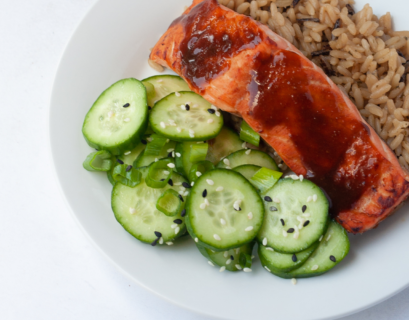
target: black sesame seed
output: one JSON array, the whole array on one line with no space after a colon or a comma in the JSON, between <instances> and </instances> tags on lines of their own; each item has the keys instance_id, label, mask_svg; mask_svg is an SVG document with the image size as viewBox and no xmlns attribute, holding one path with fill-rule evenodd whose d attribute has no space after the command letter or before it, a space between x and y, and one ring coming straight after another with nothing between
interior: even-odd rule
<instances>
[{"instance_id":1,"label":"black sesame seed","mask_svg":"<svg viewBox=\"0 0 409 320\"><path fill-rule=\"evenodd\" d=\"M336 262L336 258L332 255L329 257L331 261L335 263Z\"/></svg>"},{"instance_id":2,"label":"black sesame seed","mask_svg":"<svg viewBox=\"0 0 409 320\"><path fill-rule=\"evenodd\" d=\"M306 211L307 207L308 206L304 205L302 207L302 212L304 213Z\"/></svg>"},{"instance_id":3,"label":"black sesame seed","mask_svg":"<svg viewBox=\"0 0 409 320\"><path fill-rule=\"evenodd\" d=\"M266 202L272 202L272 198L268 196L265 196L264 199Z\"/></svg>"},{"instance_id":4,"label":"black sesame seed","mask_svg":"<svg viewBox=\"0 0 409 320\"><path fill-rule=\"evenodd\" d=\"M186 188L191 188L191 185L189 183L185 182L184 183L183 181L182 186Z\"/></svg>"},{"instance_id":5,"label":"black sesame seed","mask_svg":"<svg viewBox=\"0 0 409 320\"><path fill-rule=\"evenodd\" d=\"M128 104L127 102L126 104L122 106L125 108L126 108L130 106L129 102Z\"/></svg>"},{"instance_id":6,"label":"black sesame seed","mask_svg":"<svg viewBox=\"0 0 409 320\"><path fill-rule=\"evenodd\" d=\"M120 164L124 164L124 163L121 159L117 159L117 162Z\"/></svg>"},{"instance_id":7,"label":"black sesame seed","mask_svg":"<svg viewBox=\"0 0 409 320\"><path fill-rule=\"evenodd\" d=\"M351 5L350 4L346 4L346 6L348 10L348 14L350 15L354 15L355 13L355 12Z\"/></svg>"},{"instance_id":8,"label":"black sesame seed","mask_svg":"<svg viewBox=\"0 0 409 320\"><path fill-rule=\"evenodd\" d=\"M204 199L207 195L207 189L203 189L205 190L202 192L202 197L204 197Z\"/></svg>"},{"instance_id":9,"label":"black sesame seed","mask_svg":"<svg viewBox=\"0 0 409 320\"><path fill-rule=\"evenodd\" d=\"M285 221L282 219L280 219L280 220L282 224L282 226L285 226Z\"/></svg>"},{"instance_id":10,"label":"black sesame seed","mask_svg":"<svg viewBox=\"0 0 409 320\"><path fill-rule=\"evenodd\" d=\"M319 23L321 21L317 18L303 18L301 19L297 19L298 22L303 22L310 21Z\"/></svg>"},{"instance_id":11,"label":"black sesame seed","mask_svg":"<svg viewBox=\"0 0 409 320\"><path fill-rule=\"evenodd\" d=\"M401 57L406 59L403 53L399 50L397 50L398 55L401 56Z\"/></svg>"},{"instance_id":12,"label":"black sesame seed","mask_svg":"<svg viewBox=\"0 0 409 320\"><path fill-rule=\"evenodd\" d=\"M231 260L234 260L234 258L232 254L230 257Z\"/></svg>"},{"instance_id":13,"label":"black sesame seed","mask_svg":"<svg viewBox=\"0 0 409 320\"><path fill-rule=\"evenodd\" d=\"M329 50L321 50L317 51L311 52L311 56L313 57L322 56L327 56L331 53L330 52Z\"/></svg>"},{"instance_id":14,"label":"black sesame seed","mask_svg":"<svg viewBox=\"0 0 409 320\"><path fill-rule=\"evenodd\" d=\"M295 229L293 228L291 228L287 230L287 233L294 233Z\"/></svg>"},{"instance_id":15,"label":"black sesame seed","mask_svg":"<svg viewBox=\"0 0 409 320\"><path fill-rule=\"evenodd\" d=\"M99 149L94 149L97 151L99 151Z\"/></svg>"},{"instance_id":16,"label":"black sesame seed","mask_svg":"<svg viewBox=\"0 0 409 320\"><path fill-rule=\"evenodd\" d=\"M178 196L181 201L184 202L184 201L183 197L179 194Z\"/></svg>"},{"instance_id":17,"label":"black sesame seed","mask_svg":"<svg viewBox=\"0 0 409 320\"><path fill-rule=\"evenodd\" d=\"M156 246L159 240L159 238L155 239L151 244L152 246Z\"/></svg>"},{"instance_id":18,"label":"black sesame seed","mask_svg":"<svg viewBox=\"0 0 409 320\"><path fill-rule=\"evenodd\" d=\"M236 211L241 211L242 210L240 206L238 210L234 209Z\"/></svg>"},{"instance_id":19,"label":"black sesame seed","mask_svg":"<svg viewBox=\"0 0 409 320\"><path fill-rule=\"evenodd\" d=\"M142 144L146 145L147 143L147 141L143 139L141 141Z\"/></svg>"},{"instance_id":20,"label":"black sesame seed","mask_svg":"<svg viewBox=\"0 0 409 320\"><path fill-rule=\"evenodd\" d=\"M340 28L341 25L341 21L342 20L338 19L335 24L334 26L334 30Z\"/></svg>"},{"instance_id":21,"label":"black sesame seed","mask_svg":"<svg viewBox=\"0 0 409 320\"><path fill-rule=\"evenodd\" d=\"M304 222L303 227L305 227L309 225L310 221L308 220Z\"/></svg>"},{"instance_id":22,"label":"black sesame seed","mask_svg":"<svg viewBox=\"0 0 409 320\"><path fill-rule=\"evenodd\" d=\"M163 179L160 179L160 181L165 181L164 177Z\"/></svg>"},{"instance_id":23,"label":"black sesame seed","mask_svg":"<svg viewBox=\"0 0 409 320\"><path fill-rule=\"evenodd\" d=\"M292 256L292 260L293 262L297 262L298 259L297 258L296 254L293 254Z\"/></svg>"},{"instance_id":24,"label":"black sesame seed","mask_svg":"<svg viewBox=\"0 0 409 320\"><path fill-rule=\"evenodd\" d=\"M184 217L186 214L186 209L183 209L181 213L181 217Z\"/></svg>"},{"instance_id":25,"label":"black sesame seed","mask_svg":"<svg viewBox=\"0 0 409 320\"><path fill-rule=\"evenodd\" d=\"M174 180L170 179L169 178L168 183L170 186L173 186L173 181Z\"/></svg>"},{"instance_id":26,"label":"black sesame seed","mask_svg":"<svg viewBox=\"0 0 409 320\"><path fill-rule=\"evenodd\" d=\"M271 212L272 211L275 212L273 211L278 211L278 209L276 207L272 206L269 208Z\"/></svg>"},{"instance_id":27,"label":"black sesame seed","mask_svg":"<svg viewBox=\"0 0 409 320\"><path fill-rule=\"evenodd\" d=\"M213 109L207 109L207 110L210 114L214 114L215 112L215 110Z\"/></svg>"},{"instance_id":28,"label":"black sesame seed","mask_svg":"<svg viewBox=\"0 0 409 320\"><path fill-rule=\"evenodd\" d=\"M160 232L156 231L154 231L154 233L158 238L162 237L162 234Z\"/></svg>"},{"instance_id":29,"label":"black sesame seed","mask_svg":"<svg viewBox=\"0 0 409 320\"><path fill-rule=\"evenodd\" d=\"M169 152L168 155L168 157L172 157L172 152Z\"/></svg>"},{"instance_id":30,"label":"black sesame seed","mask_svg":"<svg viewBox=\"0 0 409 320\"><path fill-rule=\"evenodd\" d=\"M126 172L128 172L132 169L132 165L128 165L126 169Z\"/></svg>"},{"instance_id":31,"label":"black sesame seed","mask_svg":"<svg viewBox=\"0 0 409 320\"><path fill-rule=\"evenodd\" d=\"M148 106L148 110L151 110L153 108L150 106Z\"/></svg>"},{"instance_id":32,"label":"black sesame seed","mask_svg":"<svg viewBox=\"0 0 409 320\"><path fill-rule=\"evenodd\" d=\"M186 111L189 111L190 109L190 108L189 104L186 104L185 107Z\"/></svg>"},{"instance_id":33,"label":"black sesame seed","mask_svg":"<svg viewBox=\"0 0 409 320\"><path fill-rule=\"evenodd\" d=\"M175 219L173 222L176 224L181 224L184 222L180 219Z\"/></svg>"},{"instance_id":34,"label":"black sesame seed","mask_svg":"<svg viewBox=\"0 0 409 320\"><path fill-rule=\"evenodd\" d=\"M294 7L298 4L300 0L294 0L292 4L292 7Z\"/></svg>"}]
</instances>

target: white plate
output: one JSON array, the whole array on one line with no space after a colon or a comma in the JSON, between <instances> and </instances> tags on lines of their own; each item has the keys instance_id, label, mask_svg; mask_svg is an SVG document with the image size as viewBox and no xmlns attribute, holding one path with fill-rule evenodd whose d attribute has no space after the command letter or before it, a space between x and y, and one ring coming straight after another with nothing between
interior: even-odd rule
<instances>
[{"instance_id":1,"label":"white plate","mask_svg":"<svg viewBox=\"0 0 409 320\"><path fill-rule=\"evenodd\" d=\"M291 282L268 274L257 260L251 273L219 273L217 269L210 267L196 249L194 243L186 238L173 247L154 248L139 242L126 233L116 221L110 209L110 184L104 174L89 173L82 168L82 161L90 151L81 134L81 126L86 112L101 92L110 85L121 78L134 77L141 79L154 74L147 64L149 49L167 28L171 21L181 14L185 5L190 5L190 0L101 0L91 9L74 34L65 51L56 77L50 111L50 132L51 146L55 167L62 190L73 215L94 244L120 269L136 282L166 299L191 310L226 319L252 319L311 320L337 318L363 309L390 297L406 287L409 283L408 265L409 221L405 219L408 209L407 205L375 230L361 236L351 237L351 251L346 260L330 273L317 278L301 280L294 287ZM396 19L398 30L409 29L409 22L405 15L409 6L405 0L372 0L372 4L377 14L390 10ZM362 5L365 1L356 1Z\"/></svg>"}]
</instances>

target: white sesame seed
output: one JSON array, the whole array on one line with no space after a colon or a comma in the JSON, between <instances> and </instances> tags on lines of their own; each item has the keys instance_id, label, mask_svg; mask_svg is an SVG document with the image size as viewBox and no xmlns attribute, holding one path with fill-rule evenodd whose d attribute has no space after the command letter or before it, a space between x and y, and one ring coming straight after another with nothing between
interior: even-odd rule
<instances>
[{"instance_id":1,"label":"white sesame seed","mask_svg":"<svg viewBox=\"0 0 409 320\"><path fill-rule=\"evenodd\" d=\"M274 249L270 247L266 247L266 250L274 252Z\"/></svg>"},{"instance_id":2,"label":"white sesame seed","mask_svg":"<svg viewBox=\"0 0 409 320\"><path fill-rule=\"evenodd\" d=\"M216 106L212 105L211 108L212 109L216 111L218 110Z\"/></svg>"},{"instance_id":3,"label":"white sesame seed","mask_svg":"<svg viewBox=\"0 0 409 320\"><path fill-rule=\"evenodd\" d=\"M331 233L330 236L329 234L326 240L327 241L329 241L331 237Z\"/></svg>"},{"instance_id":4,"label":"white sesame seed","mask_svg":"<svg viewBox=\"0 0 409 320\"><path fill-rule=\"evenodd\" d=\"M278 164L278 167L281 168L284 166L282 164Z\"/></svg>"},{"instance_id":5,"label":"white sesame seed","mask_svg":"<svg viewBox=\"0 0 409 320\"><path fill-rule=\"evenodd\" d=\"M206 204L205 203L201 203L200 205L200 209L202 209L202 210L206 208Z\"/></svg>"},{"instance_id":6,"label":"white sesame seed","mask_svg":"<svg viewBox=\"0 0 409 320\"><path fill-rule=\"evenodd\" d=\"M214 181L210 179L206 179L206 181L209 185L213 186L211 185L214 185Z\"/></svg>"},{"instance_id":7,"label":"white sesame seed","mask_svg":"<svg viewBox=\"0 0 409 320\"><path fill-rule=\"evenodd\" d=\"M212 266L213 268L214 266L214 264L210 261L208 261L208 264Z\"/></svg>"},{"instance_id":8,"label":"white sesame seed","mask_svg":"<svg viewBox=\"0 0 409 320\"><path fill-rule=\"evenodd\" d=\"M182 110L186 110L185 107L185 105L181 105L180 107Z\"/></svg>"},{"instance_id":9,"label":"white sesame seed","mask_svg":"<svg viewBox=\"0 0 409 320\"><path fill-rule=\"evenodd\" d=\"M159 239L159 244L163 244L164 241L162 237Z\"/></svg>"},{"instance_id":10,"label":"white sesame seed","mask_svg":"<svg viewBox=\"0 0 409 320\"><path fill-rule=\"evenodd\" d=\"M182 129L179 127L176 128L176 129L179 133L182 132Z\"/></svg>"},{"instance_id":11,"label":"white sesame seed","mask_svg":"<svg viewBox=\"0 0 409 320\"><path fill-rule=\"evenodd\" d=\"M210 204L207 198L206 199L205 197L204 202L206 205L207 206L211 205Z\"/></svg>"},{"instance_id":12,"label":"white sesame seed","mask_svg":"<svg viewBox=\"0 0 409 320\"><path fill-rule=\"evenodd\" d=\"M173 229L174 229L179 225L175 224L172 224L171 227Z\"/></svg>"},{"instance_id":13,"label":"white sesame seed","mask_svg":"<svg viewBox=\"0 0 409 320\"><path fill-rule=\"evenodd\" d=\"M313 271L317 270L319 267L318 265L314 265L311 269Z\"/></svg>"},{"instance_id":14,"label":"white sesame seed","mask_svg":"<svg viewBox=\"0 0 409 320\"><path fill-rule=\"evenodd\" d=\"M176 186L178 186L182 185L182 182L174 182L175 187Z\"/></svg>"},{"instance_id":15,"label":"white sesame seed","mask_svg":"<svg viewBox=\"0 0 409 320\"><path fill-rule=\"evenodd\" d=\"M221 115L219 111L216 111L215 114L217 117L221 117L219 116Z\"/></svg>"},{"instance_id":16,"label":"white sesame seed","mask_svg":"<svg viewBox=\"0 0 409 320\"><path fill-rule=\"evenodd\" d=\"M169 148L171 149L167 149L167 151L168 153L174 151L174 148Z\"/></svg>"},{"instance_id":17,"label":"white sesame seed","mask_svg":"<svg viewBox=\"0 0 409 320\"><path fill-rule=\"evenodd\" d=\"M183 195L184 196L188 196L189 195L189 191L185 191Z\"/></svg>"},{"instance_id":18,"label":"white sesame seed","mask_svg":"<svg viewBox=\"0 0 409 320\"><path fill-rule=\"evenodd\" d=\"M231 169L231 167L230 166L226 166L225 169Z\"/></svg>"},{"instance_id":19,"label":"white sesame seed","mask_svg":"<svg viewBox=\"0 0 409 320\"><path fill-rule=\"evenodd\" d=\"M235 265L236 269L241 270L242 270L242 267L238 264Z\"/></svg>"},{"instance_id":20,"label":"white sesame seed","mask_svg":"<svg viewBox=\"0 0 409 320\"><path fill-rule=\"evenodd\" d=\"M170 126L176 126L176 124L174 120L173 119L169 119L168 121Z\"/></svg>"},{"instance_id":21,"label":"white sesame seed","mask_svg":"<svg viewBox=\"0 0 409 320\"><path fill-rule=\"evenodd\" d=\"M169 171L165 170L163 172L165 175L169 175L171 173Z\"/></svg>"},{"instance_id":22,"label":"white sesame seed","mask_svg":"<svg viewBox=\"0 0 409 320\"><path fill-rule=\"evenodd\" d=\"M183 196L184 195L184 191L182 190L181 189L178 193Z\"/></svg>"},{"instance_id":23,"label":"white sesame seed","mask_svg":"<svg viewBox=\"0 0 409 320\"><path fill-rule=\"evenodd\" d=\"M180 227L176 227L175 232L175 234L178 234L180 230Z\"/></svg>"},{"instance_id":24,"label":"white sesame seed","mask_svg":"<svg viewBox=\"0 0 409 320\"><path fill-rule=\"evenodd\" d=\"M207 120L207 123L211 124L211 122L212 124L214 120L210 118L210 119Z\"/></svg>"},{"instance_id":25,"label":"white sesame seed","mask_svg":"<svg viewBox=\"0 0 409 320\"><path fill-rule=\"evenodd\" d=\"M264 238L262 242L262 243L265 247L267 244L267 238Z\"/></svg>"},{"instance_id":26,"label":"white sesame seed","mask_svg":"<svg viewBox=\"0 0 409 320\"><path fill-rule=\"evenodd\" d=\"M162 128L166 128L166 124L162 121L161 123L160 121L160 125Z\"/></svg>"},{"instance_id":27,"label":"white sesame seed","mask_svg":"<svg viewBox=\"0 0 409 320\"><path fill-rule=\"evenodd\" d=\"M191 129L189 129L189 136L193 138L195 136L195 132Z\"/></svg>"},{"instance_id":28,"label":"white sesame seed","mask_svg":"<svg viewBox=\"0 0 409 320\"><path fill-rule=\"evenodd\" d=\"M125 117L124 122L129 122L130 120L130 118L126 118Z\"/></svg>"},{"instance_id":29,"label":"white sesame seed","mask_svg":"<svg viewBox=\"0 0 409 320\"><path fill-rule=\"evenodd\" d=\"M223 191L224 188L222 186L218 186L220 187L216 188L217 193L218 192Z\"/></svg>"},{"instance_id":30,"label":"white sesame seed","mask_svg":"<svg viewBox=\"0 0 409 320\"><path fill-rule=\"evenodd\" d=\"M306 202L308 203L312 201L312 196L310 196L308 197Z\"/></svg>"},{"instance_id":31,"label":"white sesame seed","mask_svg":"<svg viewBox=\"0 0 409 320\"><path fill-rule=\"evenodd\" d=\"M219 269L219 272L224 272L226 268L227 267L223 266Z\"/></svg>"},{"instance_id":32,"label":"white sesame seed","mask_svg":"<svg viewBox=\"0 0 409 320\"><path fill-rule=\"evenodd\" d=\"M155 162L159 161L158 160L158 158L155 158Z\"/></svg>"},{"instance_id":33,"label":"white sesame seed","mask_svg":"<svg viewBox=\"0 0 409 320\"><path fill-rule=\"evenodd\" d=\"M173 242L170 241L168 242L165 243L170 246L173 245Z\"/></svg>"},{"instance_id":34,"label":"white sesame seed","mask_svg":"<svg viewBox=\"0 0 409 320\"><path fill-rule=\"evenodd\" d=\"M252 272L252 269L248 268L244 268L243 271L246 272Z\"/></svg>"},{"instance_id":35,"label":"white sesame seed","mask_svg":"<svg viewBox=\"0 0 409 320\"><path fill-rule=\"evenodd\" d=\"M308 213L306 213L304 214L301 215L307 218L310 217L310 214Z\"/></svg>"},{"instance_id":36,"label":"white sesame seed","mask_svg":"<svg viewBox=\"0 0 409 320\"><path fill-rule=\"evenodd\" d=\"M137 211L133 208L129 208L130 215L131 214L133 214Z\"/></svg>"},{"instance_id":37,"label":"white sesame seed","mask_svg":"<svg viewBox=\"0 0 409 320\"><path fill-rule=\"evenodd\" d=\"M203 174L202 173L198 171L196 171L196 176L199 177Z\"/></svg>"},{"instance_id":38,"label":"white sesame seed","mask_svg":"<svg viewBox=\"0 0 409 320\"><path fill-rule=\"evenodd\" d=\"M272 199L274 203L280 203L280 199L272 197L274 198Z\"/></svg>"},{"instance_id":39,"label":"white sesame seed","mask_svg":"<svg viewBox=\"0 0 409 320\"><path fill-rule=\"evenodd\" d=\"M293 238L296 239L300 238L299 237L299 231L295 231L297 232L294 232Z\"/></svg>"},{"instance_id":40,"label":"white sesame seed","mask_svg":"<svg viewBox=\"0 0 409 320\"><path fill-rule=\"evenodd\" d=\"M230 163L229 159L225 158L224 157L223 162L224 164L229 166L230 164Z\"/></svg>"},{"instance_id":41,"label":"white sesame seed","mask_svg":"<svg viewBox=\"0 0 409 320\"><path fill-rule=\"evenodd\" d=\"M285 176L284 179L288 179L292 177L289 175L287 176Z\"/></svg>"},{"instance_id":42,"label":"white sesame seed","mask_svg":"<svg viewBox=\"0 0 409 320\"><path fill-rule=\"evenodd\" d=\"M248 226L246 229L245 227L245 231L248 232L253 230L253 226Z\"/></svg>"},{"instance_id":43,"label":"white sesame seed","mask_svg":"<svg viewBox=\"0 0 409 320\"><path fill-rule=\"evenodd\" d=\"M226 265L229 265L230 264L232 260L230 259L229 258L226 262Z\"/></svg>"},{"instance_id":44,"label":"white sesame seed","mask_svg":"<svg viewBox=\"0 0 409 320\"><path fill-rule=\"evenodd\" d=\"M154 138L148 137L146 138L147 142L151 142L153 139Z\"/></svg>"},{"instance_id":45,"label":"white sesame seed","mask_svg":"<svg viewBox=\"0 0 409 320\"><path fill-rule=\"evenodd\" d=\"M253 219L253 215L252 212L249 212L248 215L247 215L249 220Z\"/></svg>"},{"instance_id":46,"label":"white sesame seed","mask_svg":"<svg viewBox=\"0 0 409 320\"><path fill-rule=\"evenodd\" d=\"M313 202L316 202L317 200L317 196L315 193L312 197Z\"/></svg>"},{"instance_id":47,"label":"white sesame seed","mask_svg":"<svg viewBox=\"0 0 409 320\"><path fill-rule=\"evenodd\" d=\"M215 234L213 236L215 240L216 240L220 241L221 239L219 235Z\"/></svg>"},{"instance_id":48,"label":"white sesame seed","mask_svg":"<svg viewBox=\"0 0 409 320\"><path fill-rule=\"evenodd\" d=\"M222 225L226 225L226 221L225 220L221 218L220 221L220 222Z\"/></svg>"},{"instance_id":49,"label":"white sesame seed","mask_svg":"<svg viewBox=\"0 0 409 320\"><path fill-rule=\"evenodd\" d=\"M166 165L170 168L175 168L175 164L171 163L170 163Z\"/></svg>"},{"instance_id":50,"label":"white sesame seed","mask_svg":"<svg viewBox=\"0 0 409 320\"><path fill-rule=\"evenodd\" d=\"M299 216L297 216L296 219L301 222L301 221L305 221L305 219Z\"/></svg>"},{"instance_id":51,"label":"white sesame seed","mask_svg":"<svg viewBox=\"0 0 409 320\"><path fill-rule=\"evenodd\" d=\"M228 251L225 251L223 254L223 255L226 259L228 256Z\"/></svg>"},{"instance_id":52,"label":"white sesame seed","mask_svg":"<svg viewBox=\"0 0 409 320\"><path fill-rule=\"evenodd\" d=\"M282 233L284 237L287 237L288 235L287 231L285 230L283 230Z\"/></svg>"},{"instance_id":53,"label":"white sesame seed","mask_svg":"<svg viewBox=\"0 0 409 320\"><path fill-rule=\"evenodd\" d=\"M251 149L249 149L244 153L247 155L249 155L251 153Z\"/></svg>"},{"instance_id":54,"label":"white sesame seed","mask_svg":"<svg viewBox=\"0 0 409 320\"><path fill-rule=\"evenodd\" d=\"M108 114L109 119L110 118L114 116L115 114L113 111L109 111Z\"/></svg>"},{"instance_id":55,"label":"white sesame seed","mask_svg":"<svg viewBox=\"0 0 409 320\"><path fill-rule=\"evenodd\" d=\"M263 267L269 272L271 272L271 270L266 266Z\"/></svg>"},{"instance_id":56,"label":"white sesame seed","mask_svg":"<svg viewBox=\"0 0 409 320\"><path fill-rule=\"evenodd\" d=\"M193 187L195 183L193 182L191 182L191 186Z\"/></svg>"},{"instance_id":57,"label":"white sesame seed","mask_svg":"<svg viewBox=\"0 0 409 320\"><path fill-rule=\"evenodd\" d=\"M321 235L319 239L319 242L321 242L323 238L323 235Z\"/></svg>"},{"instance_id":58,"label":"white sesame seed","mask_svg":"<svg viewBox=\"0 0 409 320\"><path fill-rule=\"evenodd\" d=\"M247 146L246 142L243 142L242 144L242 148L247 149Z\"/></svg>"},{"instance_id":59,"label":"white sesame seed","mask_svg":"<svg viewBox=\"0 0 409 320\"><path fill-rule=\"evenodd\" d=\"M278 153L276 152L274 152L274 156L278 156Z\"/></svg>"},{"instance_id":60,"label":"white sesame seed","mask_svg":"<svg viewBox=\"0 0 409 320\"><path fill-rule=\"evenodd\" d=\"M193 240L197 243L199 242L197 241L199 241L197 237Z\"/></svg>"},{"instance_id":61,"label":"white sesame seed","mask_svg":"<svg viewBox=\"0 0 409 320\"><path fill-rule=\"evenodd\" d=\"M297 284L297 280L294 278L292 278L291 282L294 286L295 285Z\"/></svg>"},{"instance_id":62,"label":"white sesame seed","mask_svg":"<svg viewBox=\"0 0 409 320\"><path fill-rule=\"evenodd\" d=\"M178 98L179 97L182 95L178 92L175 92L175 94Z\"/></svg>"},{"instance_id":63,"label":"white sesame seed","mask_svg":"<svg viewBox=\"0 0 409 320\"><path fill-rule=\"evenodd\" d=\"M175 157L175 151L172 151L172 157Z\"/></svg>"},{"instance_id":64,"label":"white sesame seed","mask_svg":"<svg viewBox=\"0 0 409 320\"><path fill-rule=\"evenodd\" d=\"M124 155L128 155L131 154L131 151L128 151L124 153Z\"/></svg>"},{"instance_id":65,"label":"white sesame seed","mask_svg":"<svg viewBox=\"0 0 409 320\"><path fill-rule=\"evenodd\" d=\"M236 201L235 203L234 201L233 208L237 211L241 210L240 209L240 205L238 201Z\"/></svg>"},{"instance_id":66,"label":"white sesame seed","mask_svg":"<svg viewBox=\"0 0 409 320\"><path fill-rule=\"evenodd\" d=\"M300 175L299 178L300 181L302 182L304 178L303 175Z\"/></svg>"},{"instance_id":67,"label":"white sesame seed","mask_svg":"<svg viewBox=\"0 0 409 320\"><path fill-rule=\"evenodd\" d=\"M181 157L181 154L177 152L175 153L176 157Z\"/></svg>"}]
</instances>

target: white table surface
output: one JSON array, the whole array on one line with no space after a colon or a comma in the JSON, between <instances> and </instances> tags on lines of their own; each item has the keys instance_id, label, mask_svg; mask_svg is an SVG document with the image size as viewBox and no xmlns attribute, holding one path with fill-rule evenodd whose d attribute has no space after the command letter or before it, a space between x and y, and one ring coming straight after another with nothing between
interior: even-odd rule
<instances>
[{"instance_id":1,"label":"white table surface","mask_svg":"<svg viewBox=\"0 0 409 320\"><path fill-rule=\"evenodd\" d=\"M96 0L0 0L0 139L1 143L0 170L1 174L0 195L1 210L0 215L0 319L13 320L39 319L44 320L87 319L131 319L204 320L210 318L196 314L172 305L133 283L108 262L91 244L71 217L60 194L53 172L48 151L47 125L50 95L57 66L66 44L77 25ZM384 303L343 319L356 320L409 319L409 288ZM374 278L374 291L379 289Z\"/></svg>"}]
</instances>

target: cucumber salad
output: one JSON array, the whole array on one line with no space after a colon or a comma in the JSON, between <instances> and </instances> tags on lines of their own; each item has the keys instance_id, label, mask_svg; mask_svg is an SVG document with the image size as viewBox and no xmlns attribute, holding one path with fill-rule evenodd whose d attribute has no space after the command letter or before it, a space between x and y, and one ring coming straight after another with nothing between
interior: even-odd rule
<instances>
[{"instance_id":1,"label":"cucumber salad","mask_svg":"<svg viewBox=\"0 0 409 320\"><path fill-rule=\"evenodd\" d=\"M154 247L173 245L182 236L189 235L208 264L222 270L252 272L253 252L256 243L259 260L266 271L282 278L294 279L318 276L330 270L343 260L348 253L350 244L345 230L328 216L329 203L324 193L317 185L301 176L283 173L269 153L262 151L260 137L246 122L242 121L239 134L226 125L227 115L190 89L181 77L170 75L152 76L142 81L131 78L118 81L101 94L86 115L82 130L85 140L95 151L88 155L82 166L87 170L105 172L113 187L111 201L113 212L117 221L135 238Z\"/></svg>"}]
</instances>

